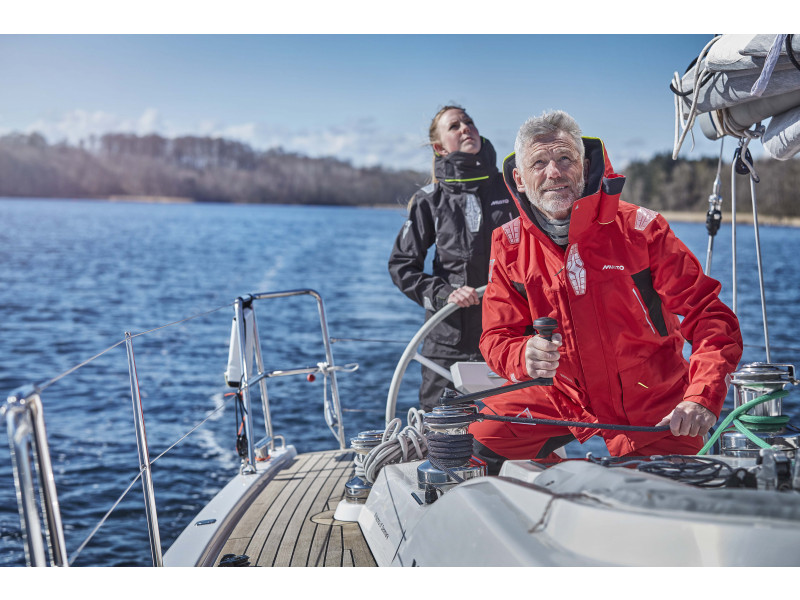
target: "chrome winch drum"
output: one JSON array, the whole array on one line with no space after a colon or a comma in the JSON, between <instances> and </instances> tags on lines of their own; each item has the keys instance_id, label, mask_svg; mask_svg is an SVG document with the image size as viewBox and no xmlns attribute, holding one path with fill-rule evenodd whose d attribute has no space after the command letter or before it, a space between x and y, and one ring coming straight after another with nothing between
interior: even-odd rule
<instances>
[{"instance_id":1,"label":"chrome winch drum","mask_svg":"<svg viewBox=\"0 0 800 600\"><path fill-rule=\"evenodd\" d=\"M787 384L796 383L793 365L756 362L745 365L731 376L734 387L734 410L759 397L783 390ZM782 397L777 397L756 405L748 410L745 416L760 417L762 422L756 427L748 427L750 433L772 446L785 451L792 456L800 445L800 434L786 430L785 426L788 421L782 413ZM720 438L720 454L741 457L757 457L761 448L740 431L725 431Z\"/></svg>"},{"instance_id":2,"label":"chrome winch drum","mask_svg":"<svg viewBox=\"0 0 800 600\"><path fill-rule=\"evenodd\" d=\"M469 425L474 422L477 409L474 405L457 405L437 406L428 414L424 415L425 423L431 431L427 436L429 449L428 459L417 467L417 479L418 489L426 492L426 502L431 501L429 494L433 489L444 492L463 481L486 475L486 466L472 462L472 437L468 432ZM438 436L438 443L434 443L434 436ZM448 446L453 448L454 452L448 452ZM437 446L444 449L437 451ZM455 450L460 445L462 450Z\"/></svg>"},{"instance_id":3,"label":"chrome winch drum","mask_svg":"<svg viewBox=\"0 0 800 600\"><path fill-rule=\"evenodd\" d=\"M367 430L359 433L357 437L351 439L351 447L356 453L354 458L355 468L355 476L345 484L345 495L344 497L347 502L363 504L366 500L372 486L365 478L363 466L365 460L370 451L381 443L384 432L381 430Z\"/></svg>"}]
</instances>

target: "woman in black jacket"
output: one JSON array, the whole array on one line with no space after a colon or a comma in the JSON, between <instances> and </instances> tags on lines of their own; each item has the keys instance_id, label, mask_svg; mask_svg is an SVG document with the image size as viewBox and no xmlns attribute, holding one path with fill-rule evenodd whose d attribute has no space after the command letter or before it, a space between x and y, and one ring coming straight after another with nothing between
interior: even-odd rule
<instances>
[{"instance_id":1,"label":"woman in black jacket","mask_svg":"<svg viewBox=\"0 0 800 600\"><path fill-rule=\"evenodd\" d=\"M426 320L436 311L451 302L463 307L434 328L423 343L422 355L447 369L456 361L483 361L478 347L481 331L481 310L475 289L487 284L492 230L519 215L497 167L495 150L488 140L480 136L474 123L462 107L449 105L441 109L431 123L429 137L434 155L432 183L420 189L410 200L407 219L397 236L389 261L389 270L393 281L402 292L426 309ZM423 365L419 404L423 410L430 411L450 382ZM436 245L431 274L423 272L425 260L429 248Z\"/></svg>"}]
</instances>

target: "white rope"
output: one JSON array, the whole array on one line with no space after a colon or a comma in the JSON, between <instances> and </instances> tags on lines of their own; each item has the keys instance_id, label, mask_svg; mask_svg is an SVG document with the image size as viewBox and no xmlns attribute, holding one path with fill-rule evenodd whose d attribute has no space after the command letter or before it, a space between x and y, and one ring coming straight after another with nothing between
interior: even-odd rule
<instances>
[{"instance_id":1,"label":"white rope","mask_svg":"<svg viewBox=\"0 0 800 600\"><path fill-rule=\"evenodd\" d=\"M342 366L337 365L331 366L326 362L318 362L317 366L320 373L327 377L329 373L338 371L350 373L356 371L359 367L358 363L350 363L346 365Z\"/></svg>"},{"instance_id":2,"label":"white rope","mask_svg":"<svg viewBox=\"0 0 800 600\"><path fill-rule=\"evenodd\" d=\"M751 89L751 95L755 97L761 97L766 88L780 54L783 45L788 34L777 34L770 49L766 58L764 66L759 77Z\"/></svg>"},{"instance_id":3,"label":"white rope","mask_svg":"<svg viewBox=\"0 0 800 600\"><path fill-rule=\"evenodd\" d=\"M756 172L754 164L746 157L747 147L751 140L760 137L764 130L764 127L759 124L754 132L756 135L744 137L740 140L740 155L739 157L744 165L746 166L750 173L751 178L753 182L757 183L761 180ZM732 200L735 202L735 195Z\"/></svg>"},{"instance_id":4,"label":"white rope","mask_svg":"<svg viewBox=\"0 0 800 600\"><path fill-rule=\"evenodd\" d=\"M374 483L380 470L388 464L424 459L428 452L427 441L424 435L424 423L423 418L424 412L412 407L408 413L408 425L401 430L401 420L397 418L393 419L387 426L382 437L381 443L372 449L363 460L362 466L357 463L357 470L360 465L364 471L364 479L370 483Z\"/></svg>"},{"instance_id":5,"label":"white rope","mask_svg":"<svg viewBox=\"0 0 800 600\"><path fill-rule=\"evenodd\" d=\"M695 72L693 81L692 100L688 116L684 121L682 114L682 103L683 97L676 94L675 102L676 112L676 116L675 139L673 151L673 160L676 160L679 151L687 135L693 127L697 112L697 104L700 92L700 79L708 73L707 67L703 66L702 62L711 46L722 36L715 36L703 49L697 59L695 66ZM673 82L675 90L679 92L683 92L681 77L676 71L673 76ZM682 133L678 136L679 124L683 127Z\"/></svg>"},{"instance_id":6,"label":"white rope","mask_svg":"<svg viewBox=\"0 0 800 600\"><path fill-rule=\"evenodd\" d=\"M718 118L719 129L723 135L729 135L736 138L745 138L749 140L760 138L764 134L765 129L760 122L755 125L752 130L747 126L743 126L736 122L731 116L728 108L716 111Z\"/></svg>"}]
</instances>

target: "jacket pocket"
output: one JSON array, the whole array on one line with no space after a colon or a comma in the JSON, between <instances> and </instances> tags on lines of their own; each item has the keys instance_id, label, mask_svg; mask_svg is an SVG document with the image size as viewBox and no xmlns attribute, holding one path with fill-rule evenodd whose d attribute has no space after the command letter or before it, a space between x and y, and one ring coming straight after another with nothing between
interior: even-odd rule
<instances>
[{"instance_id":1,"label":"jacket pocket","mask_svg":"<svg viewBox=\"0 0 800 600\"><path fill-rule=\"evenodd\" d=\"M683 392L688 385L688 364L672 346L665 346L658 349L646 359L633 366L620 370L619 375L622 388L622 405L629 422L635 425L652 426L666 415L682 400Z\"/></svg>"}]
</instances>

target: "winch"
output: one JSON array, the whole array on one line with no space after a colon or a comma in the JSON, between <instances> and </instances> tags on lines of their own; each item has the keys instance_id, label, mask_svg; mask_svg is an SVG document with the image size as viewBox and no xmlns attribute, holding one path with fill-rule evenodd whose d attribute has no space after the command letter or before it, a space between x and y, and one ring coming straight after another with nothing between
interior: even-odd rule
<instances>
[{"instance_id":1,"label":"winch","mask_svg":"<svg viewBox=\"0 0 800 600\"><path fill-rule=\"evenodd\" d=\"M429 504L435 501L441 493L466 480L486 475L488 470L486 464L472 456L473 435L467 432L469 425L478 419L478 409L474 402L485 397L522 386L535 385L552 385L552 378L540 378L515 385L459 396L454 390L446 389L435 408L423 418L430 431L426 436L428 448L428 459L417 468L417 478L418 488L425 493L425 503ZM557 321L549 316L535 319L532 327L544 338L550 340L554 331L557 327Z\"/></svg>"},{"instance_id":2,"label":"winch","mask_svg":"<svg viewBox=\"0 0 800 600\"><path fill-rule=\"evenodd\" d=\"M770 449L784 451L789 458L794 458L800 443L800 433L787 428L789 417L782 414L782 397L786 395L783 391L787 385L796 383L793 365L757 362L747 364L731 376L734 387L734 411L747 404L766 396L765 400L750 407L733 422L733 428L723 432L720 437L720 455L740 457L758 457L761 449Z\"/></svg>"},{"instance_id":3,"label":"winch","mask_svg":"<svg viewBox=\"0 0 800 600\"><path fill-rule=\"evenodd\" d=\"M437 499L439 494L466 480L486 475L486 466L472 457L472 447L473 435L467 432L469 425L474 422L477 408L474 404L466 403L446 405L447 400L458 397L455 391L446 388L438 405L429 413L424 415L425 424L430 430L426 436L428 448L428 459L417 468L417 476L418 488L425 493L425 503L429 504Z\"/></svg>"},{"instance_id":4,"label":"winch","mask_svg":"<svg viewBox=\"0 0 800 600\"><path fill-rule=\"evenodd\" d=\"M355 468L355 476L345 484L345 499L351 502L358 503L363 503L368 495L371 485L364 476L364 470L363 465L365 458L371 450L381 443L384 432L381 430L369 430L360 432L356 438L351 438L351 447L355 452L354 460Z\"/></svg>"}]
</instances>

